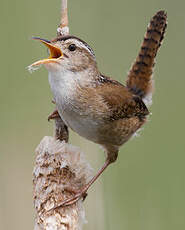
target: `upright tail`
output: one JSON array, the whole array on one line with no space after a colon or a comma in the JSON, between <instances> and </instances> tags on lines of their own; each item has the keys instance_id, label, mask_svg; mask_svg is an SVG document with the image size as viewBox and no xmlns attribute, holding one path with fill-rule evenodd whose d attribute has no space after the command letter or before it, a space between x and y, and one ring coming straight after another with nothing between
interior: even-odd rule
<instances>
[{"instance_id":1,"label":"upright tail","mask_svg":"<svg viewBox=\"0 0 185 230\"><path fill-rule=\"evenodd\" d=\"M155 58L158 50L161 45L164 35L167 24L167 14L163 11L159 11L154 15L149 24L142 44L139 53L128 74L126 84L129 89L135 94L141 97L145 102L149 104L151 100L153 88L153 82L152 77L153 69L155 62Z\"/></svg>"}]
</instances>

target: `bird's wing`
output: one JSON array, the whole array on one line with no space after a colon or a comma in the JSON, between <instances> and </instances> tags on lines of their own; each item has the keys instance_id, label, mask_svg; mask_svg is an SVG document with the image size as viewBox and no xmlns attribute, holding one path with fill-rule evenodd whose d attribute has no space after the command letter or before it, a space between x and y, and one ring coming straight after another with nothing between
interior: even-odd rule
<instances>
[{"instance_id":1,"label":"bird's wing","mask_svg":"<svg viewBox=\"0 0 185 230\"><path fill-rule=\"evenodd\" d=\"M96 87L96 93L101 97L103 101L107 106L107 114L106 119L113 120L117 120L125 118L129 118L135 116L137 116L142 119L143 118L147 115L149 114L149 112L146 106L140 97L132 94L127 87L124 86L120 83L114 80L109 79L111 78L103 77L105 78L105 82L103 82Z\"/></svg>"}]
</instances>

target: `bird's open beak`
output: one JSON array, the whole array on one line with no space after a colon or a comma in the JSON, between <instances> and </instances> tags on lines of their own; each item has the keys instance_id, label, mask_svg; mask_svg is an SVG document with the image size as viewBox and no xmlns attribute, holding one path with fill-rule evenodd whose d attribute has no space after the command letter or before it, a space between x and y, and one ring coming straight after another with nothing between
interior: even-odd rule
<instances>
[{"instance_id":1,"label":"bird's open beak","mask_svg":"<svg viewBox=\"0 0 185 230\"><path fill-rule=\"evenodd\" d=\"M51 44L51 42L47 40L39 38L40 37L33 37L34 40L38 40L44 44L44 45L48 47L50 52L50 56L48 58L37 61L33 63L30 67L39 66L39 65L44 64L56 62L56 60L62 56L63 56L63 54L60 48L56 47L55 45Z\"/></svg>"}]
</instances>

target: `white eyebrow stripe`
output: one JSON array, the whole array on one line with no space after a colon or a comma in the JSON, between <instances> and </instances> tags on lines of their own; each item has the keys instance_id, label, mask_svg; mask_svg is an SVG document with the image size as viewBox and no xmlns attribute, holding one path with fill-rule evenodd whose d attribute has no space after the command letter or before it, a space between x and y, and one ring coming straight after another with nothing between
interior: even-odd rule
<instances>
[{"instance_id":1,"label":"white eyebrow stripe","mask_svg":"<svg viewBox=\"0 0 185 230\"><path fill-rule=\"evenodd\" d=\"M71 41L70 42L75 44L76 46L85 48L86 50L92 54L95 59L95 55L94 52L90 46L86 43L82 42L77 39L70 38L72 39L68 39L67 41Z\"/></svg>"}]
</instances>

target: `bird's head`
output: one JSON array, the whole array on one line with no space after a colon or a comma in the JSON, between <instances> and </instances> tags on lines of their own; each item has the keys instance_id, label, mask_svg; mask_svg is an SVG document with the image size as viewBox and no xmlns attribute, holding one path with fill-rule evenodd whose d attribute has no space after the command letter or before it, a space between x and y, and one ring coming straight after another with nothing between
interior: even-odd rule
<instances>
[{"instance_id":1,"label":"bird's head","mask_svg":"<svg viewBox=\"0 0 185 230\"><path fill-rule=\"evenodd\" d=\"M37 61L31 65L30 64L30 68L39 67L37 66L43 65L47 68L49 72L58 71L70 71L75 72L82 71L89 68L96 68L96 61L95 56L93 51L87 43L80 39L74 36L62 36L50 41L36 37L32 38L41 42L49 49L50 55L48 58Z\"/></svg>"}]
</instances>

